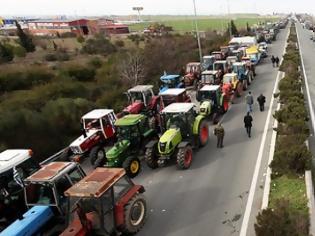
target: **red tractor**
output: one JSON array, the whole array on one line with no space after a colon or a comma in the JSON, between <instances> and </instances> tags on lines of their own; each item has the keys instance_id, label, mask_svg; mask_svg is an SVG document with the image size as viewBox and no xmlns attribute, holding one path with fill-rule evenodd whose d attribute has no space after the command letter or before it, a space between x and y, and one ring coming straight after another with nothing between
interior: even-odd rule
<instances>
[{"instance_id":1,"label":"red tractor","mask_svg":"<svg viewBox=\"0 0 315 236\"><path fill-rule=\"evenodd\" d=\"M97 235L113 235L118 233L131 234L137 233L143 226L145 221L147 209L146 205L146 201L143 195L144 187L140 185L135 185L126 175L124 169L118 169L97 168L90 174L66 191L65 194L68 198L69 224L67 228L60 236L74 236Z\"/></svg>"},{"instance_id":2,"label":"red tractor","mask_svg":"<svg viewBox=\"0 0 315 236\"><path fill-rule=\"evenodd\" d=\"M161 103L161 109L163 109L169 105L173 103L189 103L191 102L191 98L187 93L186 89L182 88L171 88L161 92L160 91Z\"/></svg>"},{"instance_id":3,"label":"red tractor","mask_svg":"<svg viewBox=\"0 0 315 236\"><path fill-rule=\"evenodd\" d=\"M115 142L116 138L116 132L114 126L116 120L116 116L113 110L109 109L96 109L84 115L81 120L82 124L82 133L84 133L69 145L69 149L70 154L73 154L71 160L75 157L75 161L79 161L81 157L85 157L88 156L92 165L94 166L96 160L99 159L105 158L105 152L104 147Z\"/></svg>"},{"instance_id":4,"label":"red tractor","mask_svg":"<svg viewBox=\"0 0 315 236\"><path fill-rule=\"evenodd\" d=\"M193 86L196 88L201 75L201 63L197 62L191 62L186 65L186 70L184 78L184 81L185 87L192 86Z\"/></svg>"}]
</instances>

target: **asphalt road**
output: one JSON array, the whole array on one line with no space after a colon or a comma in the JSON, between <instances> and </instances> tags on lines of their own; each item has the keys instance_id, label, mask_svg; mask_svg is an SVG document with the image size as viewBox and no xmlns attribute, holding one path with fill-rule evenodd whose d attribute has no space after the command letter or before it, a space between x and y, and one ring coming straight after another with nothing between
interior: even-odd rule
<instances>
[{"instance_id":1,"label":"asphalt road","mask_svg":"<svg viewBox=\"0 0 315 236\"><path fill-rule=\"evenodd\" d=\"M255 192L252 209L250 213L248 235L254 235L253 226L256 215L261 206L264 178L264 173L266 172L273 117L267 127L266 140L262 146L262 140L270 102L278 72L277 68L271 68L270 57L265 59L257 68L257 76L250 87L255 99L262 93L266 96L266 111L261 113L256 103L254 107L252 138L248 139L243 126L243 120L246 110L244 96L236 101L223 118L223 123L226 133L223 149L216 149L216 140L212 132L214 126L210 126L211 136L207 146L194 153L194 159L191 168L187 170L178 170L174 163L163 168L152 170L144 165L142 172L134 181L145 186L148 205L148 216L145 227L137 234L143 236L214 236L239 235L247 202L249 192L260 147L262 152L262 162L259 172L257 185L254 186ZM269 46L269 55L275 55L281 58L287 34L287 29L281 31L276 42ZM273 103L271 109L275 109L277 103Z\"/></svg>"}]
</instances>

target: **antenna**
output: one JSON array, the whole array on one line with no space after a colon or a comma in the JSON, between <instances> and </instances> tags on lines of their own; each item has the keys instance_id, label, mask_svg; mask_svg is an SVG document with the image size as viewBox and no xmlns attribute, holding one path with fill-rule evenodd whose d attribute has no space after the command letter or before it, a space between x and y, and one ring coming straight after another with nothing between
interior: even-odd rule
<instances>
[{"instance_id":1,"label":"antenna","mask_svg":"<svg viewBox=\"0 0 315 236\"><path fill-rule=\"evenodd\" d=\"M140 23L141 19L141 11L145 10L144 9L143 7L133 7L133 9L132 7L133 11L137 11L138 13L138 20Z\"/></svg>"}]
</instances>

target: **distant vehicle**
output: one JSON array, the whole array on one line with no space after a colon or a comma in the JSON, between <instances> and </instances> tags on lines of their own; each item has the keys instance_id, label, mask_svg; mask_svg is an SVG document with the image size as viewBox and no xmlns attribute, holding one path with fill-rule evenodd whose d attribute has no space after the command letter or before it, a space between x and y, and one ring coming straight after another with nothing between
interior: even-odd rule
<instances>
[{"instance_id":1,"label":"distant vehicle","mask_svg":"<svg viewBox=\"0 0 315 236\"><path fill-rule=\"evenodd\" d=\"M268 44L266 42L263 42L259 43L259 48L261 48L267 51L268 51Z\"/></svg>"},{"instance_id":2,"label":"distant vehicle","mask_svg":"<svg viewBox=\"0 0 315 236\"><path fill-rule=\"evenodd\" d=\"M217 71L211 70L207 70L202 72L200 81L198 87L200 88L204 86L204 85L219 84L220 84L219 72Z\"/></svg>"},{"instance_id":3,"label":"distant vehicle","mask_svg":"<svg viewBox=\"0 0 315 236\"><path fill-rule=\"evenodd\" d=\"M215 51L210 54L215 57L215 60L225 60L226 57L225 54L220 51Z\"/></svg>"},{"instance_id":4,"label":"distant vehicle","mask_svg":"<svg viewBox=\"0 0 315 236\"><path fill-rule=\"evenodd\" d=\"M168 75L166 74L160 77L160 82L161 80L162 84L160 87L160 92L163 92L170 88L183 88L185 87L183 79L180 75Z\"/></svg>"},{"instance_id":5,"label":"distant vehicle","mask_svg":"<svg viewBox=\"0 0 315 236\"><path fill-rule=\"evenodd\" d=\"M185 87L192 86L196 87L198 82L200 78L201 72L201 63L197 62L191 62L186 65L186 73L184 77L184 79Z\"/></svg>"},{"instance_id":6,"label":"distant vehicle","mask_svg":"<svg viewBox=\"0 0 315 236\"><path fill-rule=\"evenodd\" d=\"M211 55L206 55L208 56L203 56L203 61L201 65L203 71L207 70L211 70L213 69L213 65L215 61L215 56Z\"/></svg>"},{"instance_id":7,"label":"distant vehicle","mask_svg":"<svg viewBox=\"0 0 315 236\"><path fill-rule=\"evenodd\" d=\"M169 105L173 103L186 103L191 102L191 97L188 95L187 94L186 89L182 88L173 88L166 90L167 91L160 92L161 102L161 109L162 109Z\"/></svg>"}]
</instances>

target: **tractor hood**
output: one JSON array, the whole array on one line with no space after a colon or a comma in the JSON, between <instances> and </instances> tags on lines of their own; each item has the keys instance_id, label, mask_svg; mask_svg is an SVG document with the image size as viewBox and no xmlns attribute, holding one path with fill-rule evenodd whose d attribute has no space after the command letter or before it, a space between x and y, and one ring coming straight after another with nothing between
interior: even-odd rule
<instances>
[{"instance_id":1,"label":"tractor hood","mask_svg":"<svg viewBox=\"0 0 315 236\"><path fill-rule=\"evenodd\" d=\"M106 155L107 159L112 161L117 158L127 149L128 149L130 145L130 141L128 140L123 140L118 142L111 148L111 149L106 152Z\"/></svg>"},{"instance_id":2,"label":"tractor hood","mask_svg":"<svg viewBox=\"0 0 315 236\"><path fill-rule=\"evenodd\" d=\"M182 140L180 129L176 128L170 128L160 137L159 144L159 152L162 154L170 154L174 149Z\"/></svg>"},{"instance_id":3,"label":"tractor hood","mask_svg":"<svg viewBox=\"0 0 315 236\"><path fill-rule=\"evenodd\" d=\"M75 140L69 145L71 149L73 152L78 154L85 151L81 149L85 149L85 145L81 145L87 143L97 135L98 131L99 130L93 129L86 131L86 137L83 135L82 135Z\"/></svg>"},{"instance_id":4,"label":"tractor hood","mask_svg":"<svg viewBox=\"0 0 315 236\"><path fill-rule=\"evenodd\" d=\"M124 112L126 112L130 114L139 114L142 109L143 109L144 105L142 102L135 102L133 103L124 109Z\"/></svg>"},{"instance_id":5,"label":"tractor hood","mask_svg":"<svg viewBox=\"0 0 315 236\"><path fill-rule=\"evenodd\" d=\"M211 101L203 101L200 105L200 114L204 115L205 116L210 115L211 113L212 104Z\"/></svg>"}]
</instances>

